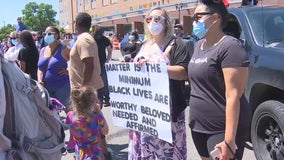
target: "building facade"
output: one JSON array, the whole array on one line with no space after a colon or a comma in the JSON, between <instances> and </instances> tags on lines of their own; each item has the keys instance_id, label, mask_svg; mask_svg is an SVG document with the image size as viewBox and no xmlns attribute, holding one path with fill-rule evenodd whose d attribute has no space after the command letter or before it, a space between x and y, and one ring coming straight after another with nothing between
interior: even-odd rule
<instances>
[{"instance_id":1,"label":"building facade","mask_svg":"<svg viewBox=\"0 0 284 160\"><path fill-rule=\"evenodd\" d=\"M139 34L144 34L143 23L146 14L148 10L155 6L160 6L166 9L172 19L174 24L179 23L183 25L185 34L190 34L192 21L191 17L197 4L198 0L132 0L59 0L59 18L60 26L64 27L65 31L70 33L74 31L74 26L73 22L76 15L80 12L86 12L91 15L93 20L93 24L98 24L103 27L107 30L112 31L118 35L123 35L128 32L132 30L137 30ZM271 0L268 2L263 0L259 0L259 4L265 5L270 4L281 4L283 0ZM240 6L242 0L229 0L230 7Z\"/></svg>"}]
</instances>

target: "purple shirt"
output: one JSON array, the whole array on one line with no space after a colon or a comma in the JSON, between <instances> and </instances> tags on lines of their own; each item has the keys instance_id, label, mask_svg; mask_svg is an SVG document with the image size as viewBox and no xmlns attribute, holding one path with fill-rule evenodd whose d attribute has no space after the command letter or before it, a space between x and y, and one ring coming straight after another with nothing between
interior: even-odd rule
<instances>
[{"instance_id":1,"label":"purple shirt","mask_svg":"<svg viewBox=\"0 0 284 160\"><path fill-rule=\"evenodd\" d=\"M49 57L45 57L44 54L46 47L44 47L41 51L39 58L38 65L38 67L43 73L46 72L45 76L44 81L46 87L56 87L68 84L70 83L69 80L69 75L61 74L59 73L60 69L67 69L67 61L63 58L61 53L62 49L62 45L60 45L57 50L55 54L49 59ZM49 64L48 62L49 60Z\"/></svg>"}]
</instances>

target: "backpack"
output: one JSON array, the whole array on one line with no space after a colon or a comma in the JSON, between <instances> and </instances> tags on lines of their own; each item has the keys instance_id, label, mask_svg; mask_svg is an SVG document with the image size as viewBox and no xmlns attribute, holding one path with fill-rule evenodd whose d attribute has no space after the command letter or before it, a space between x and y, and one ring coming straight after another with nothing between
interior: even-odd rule
<instances>
[{"instance_id":1,"label":"backpack","mask_svg":"<svg viewBox=\"0 0 284 160\"><path fill-rule=\"evenodd\" d=\"M7 153L6 159L10 160L60 160L62 155L61 150L64 146L64 140L65 136L62 123L59 118L58 111L50 109L51 101L48 93L46 89L36 81L32 79L17 66L14 62L8 61L1 56L0 57L1 62L0 65L0 70L3 75L6 103L6 107L5 116L0 116L0 122L4 122L3 133L0 132L0 150L8 152Z\"/></svg>"}]
</instances>

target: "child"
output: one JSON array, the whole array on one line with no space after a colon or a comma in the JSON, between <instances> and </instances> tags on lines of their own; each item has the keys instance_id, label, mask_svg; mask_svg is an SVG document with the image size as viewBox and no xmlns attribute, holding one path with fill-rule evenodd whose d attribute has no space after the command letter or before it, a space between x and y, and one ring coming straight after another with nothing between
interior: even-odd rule
<instances>
[{"instance_id":1,"label":"child","mask_svg":"<svg viewBox=\"0 0 284 160\"><path fill-rule=\"evenodd\" d=\"M99 107L97 97L95 93L93 88L88 86L84 86L82 87L73 89L71 92L71 105L74 109L74 111L70 111L67 115L67 119L69 119L70 129L70 133L73 137L75 141L75 154L76 160L86 160L84 159L93 160L105 160L104 155L100 146L100 140L101 134L106 135L108 132L108 125Z\"/></svg>"}]
</instances>

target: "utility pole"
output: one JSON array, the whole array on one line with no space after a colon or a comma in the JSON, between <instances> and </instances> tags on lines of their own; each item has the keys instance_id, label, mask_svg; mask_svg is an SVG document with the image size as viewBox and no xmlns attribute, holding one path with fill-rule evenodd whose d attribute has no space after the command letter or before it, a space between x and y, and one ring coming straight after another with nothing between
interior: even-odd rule
<instances>
[{"instance_id":1,"label":"utility pole","mask_svg":"<svg viewBox=\"0 0 284 160\"><path fill-rule=\"evenodd\" d=\"M178 11L178 17L179 15L178 21L179 19L179 25L181 23L181 19L180 15L181 17L180 12L182 9L182 3L178 3L174 6L176 6L176 10Z\"/></svg>"}]
</instances>

